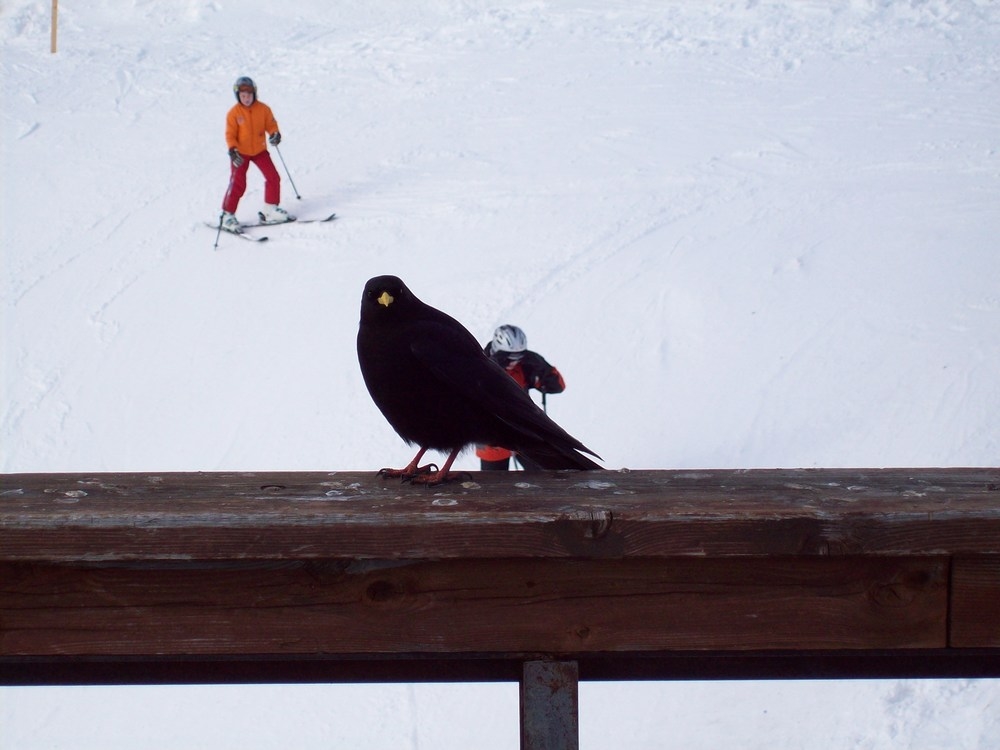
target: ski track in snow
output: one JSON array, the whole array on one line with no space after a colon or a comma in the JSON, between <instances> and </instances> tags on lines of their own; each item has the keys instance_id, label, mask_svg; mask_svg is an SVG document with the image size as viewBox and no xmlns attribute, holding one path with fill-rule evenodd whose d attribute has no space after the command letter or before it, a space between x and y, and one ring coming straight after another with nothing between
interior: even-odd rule
<instances>
[{"instance_id":1,"label":"ski track in snow","mask_svg":"<svg viewBox=\"0 0 1000 750\"><path fill-rule=\"evenodd\" d=\"M771 0L454 2L275 5L210 1L61 4L58 55L48 54L49 3L13 0L0 5L3 164L2 203L4 401L0 418L0 469L7 471L366 469L404 463L413 455L370 404L353 353L360 291L369 276L397 272L422 299L457 317L484 341L498 323L515 322L567 378L568 391L548 400L550 414L617 468L940 465L997 465L1000 403L1000 153L1000 5L974 0L776 2ZM182 746L413 747L507 747L516 741L516 689L509 686L263 687L104 691L3 691L0 747L132 747L154 735ZM659 747L667 734L687 749L733 743L778 750L825 742L829 747L973 750L1000 745L995 680L581 686L581 729L586 746ZM233 78L251 74L282 125L282 151L303 199L284 186L284 205L302 217L337 210L334 225L280 227L260 246L223 236L217 252L203 222L216 220L229 171L221 132ZM250 218L262 199L261 177L252 171L240 218ZM477 467L467 454L455 468Z\"/></svg>"}]
</instances>

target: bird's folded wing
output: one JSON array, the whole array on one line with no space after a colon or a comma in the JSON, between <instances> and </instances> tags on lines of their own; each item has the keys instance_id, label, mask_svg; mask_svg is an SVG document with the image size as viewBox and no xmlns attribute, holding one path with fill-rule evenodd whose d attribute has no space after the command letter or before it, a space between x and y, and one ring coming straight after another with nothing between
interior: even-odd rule
<instances>
[{"instance_id":1,"label":"bird's folded wing","mask_svg":"<svg viewBox=\"0 0 1000 750\"><path fill-rule=\"evenodd\" d=\"M480 404L502 421L508 422L519 429L537 433L538 439L543 439L546 431L541 424L545 414L503 369L484 355L478 343L464 329L458 330L429 321L413 327L410 348L416 358L437 378L456 393Z\"/></svg>"},{"instance_id":2,"label":"bird's folded wing","mask_svg":"<svg viewBox=\"0 0 1000 750\"><path fill-rule=\"evenodd\" d=\"M553 440L562 441L578 450L596 455L549 418L521 387L498 365L485 356L475 339L464 329L456 329L433 322L422 322L411 329L410 348L415 357L441 382L456 393L479 404L501 422L505 423L524 439L544 442Z\"/></svg>"}]
</instances>

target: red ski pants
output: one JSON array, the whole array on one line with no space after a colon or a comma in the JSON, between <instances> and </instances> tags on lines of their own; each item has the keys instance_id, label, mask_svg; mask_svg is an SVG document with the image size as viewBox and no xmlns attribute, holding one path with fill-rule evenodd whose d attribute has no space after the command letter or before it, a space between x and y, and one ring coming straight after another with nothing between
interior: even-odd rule
<instances>
[{"instance_id":1,"label":"red ski pants","mask_svg":"<svg viewBox=\"0 0 1000 750\"><path fill-rule=\"evenodd\" d=\"M224 198L222 207L225 212L235 213L240 200L245 193L247 182L247 172L251 162L257 166L265 178L265 203L275 205L280 204L280 177L271 159L267 150L253 156L243 155L243 163L237 167L231 163L231 177L229 187Z\"/></svg>"}]
</instances>

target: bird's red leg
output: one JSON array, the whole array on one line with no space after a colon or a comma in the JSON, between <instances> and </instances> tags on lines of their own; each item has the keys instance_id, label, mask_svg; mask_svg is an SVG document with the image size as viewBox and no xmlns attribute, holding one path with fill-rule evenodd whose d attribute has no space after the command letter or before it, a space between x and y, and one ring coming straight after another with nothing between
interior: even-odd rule
<instances>
[{"instance_id":1,"label":"bird's red leg","mask_svg":"<svg viewBox=\"0 0 1000 750\"><path fill-rule=\"evenodd\" d=\"M451 452L441 469L434 473L422 473L411 477L410 480L413 483L431 485L437 485L462 476L462 473L450 473L450 469L455 459L461 451L461 447Z\"/></svg>"},{"instance_id":2,"label":"bird's red leg","mask_svg":"<svg viewBox=\"0 0 1000 750\"><path fill-rule=\"evenodd\" d=\"M418 465L420 460L426 452L428 448L422 447L410 463L402 469L383 468L378 472L378 476L384 477L409 479L422 475L429 475L437 469L436 464L428 464L422 467Z\"/></svg>"}]
</instances>

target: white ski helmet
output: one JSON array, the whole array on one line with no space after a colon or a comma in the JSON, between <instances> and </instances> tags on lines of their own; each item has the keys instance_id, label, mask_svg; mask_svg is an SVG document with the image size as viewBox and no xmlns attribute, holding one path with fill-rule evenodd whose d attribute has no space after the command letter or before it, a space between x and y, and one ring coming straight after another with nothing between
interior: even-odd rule
<instances>
[{"instance_id":1,"label":"white ski helmet","mask_svg":"<svg viewBox=\"0 0 1000 750\"><path fill-rule=\"evenodd\" d=\"M249 77L245 76L241 76L234 82L233 89L236 100L239 101L240 88L249 88L252 90L255 102L257 98L257 88L253 80Z\"/></svg>"},{"instance_id":2,"label":"white ski helmet","mask_svg":"<svg viewBox=\"0 0 1000 750\"><path fill-rule=\"evenodd\" d=\"M493 336L491 350L494 352L500 351L512 353L519 353L527 350L527 341L526 336L522 329L513 325L505 324L498 327L495 331Z\"/></svg>"}]
</instances>

